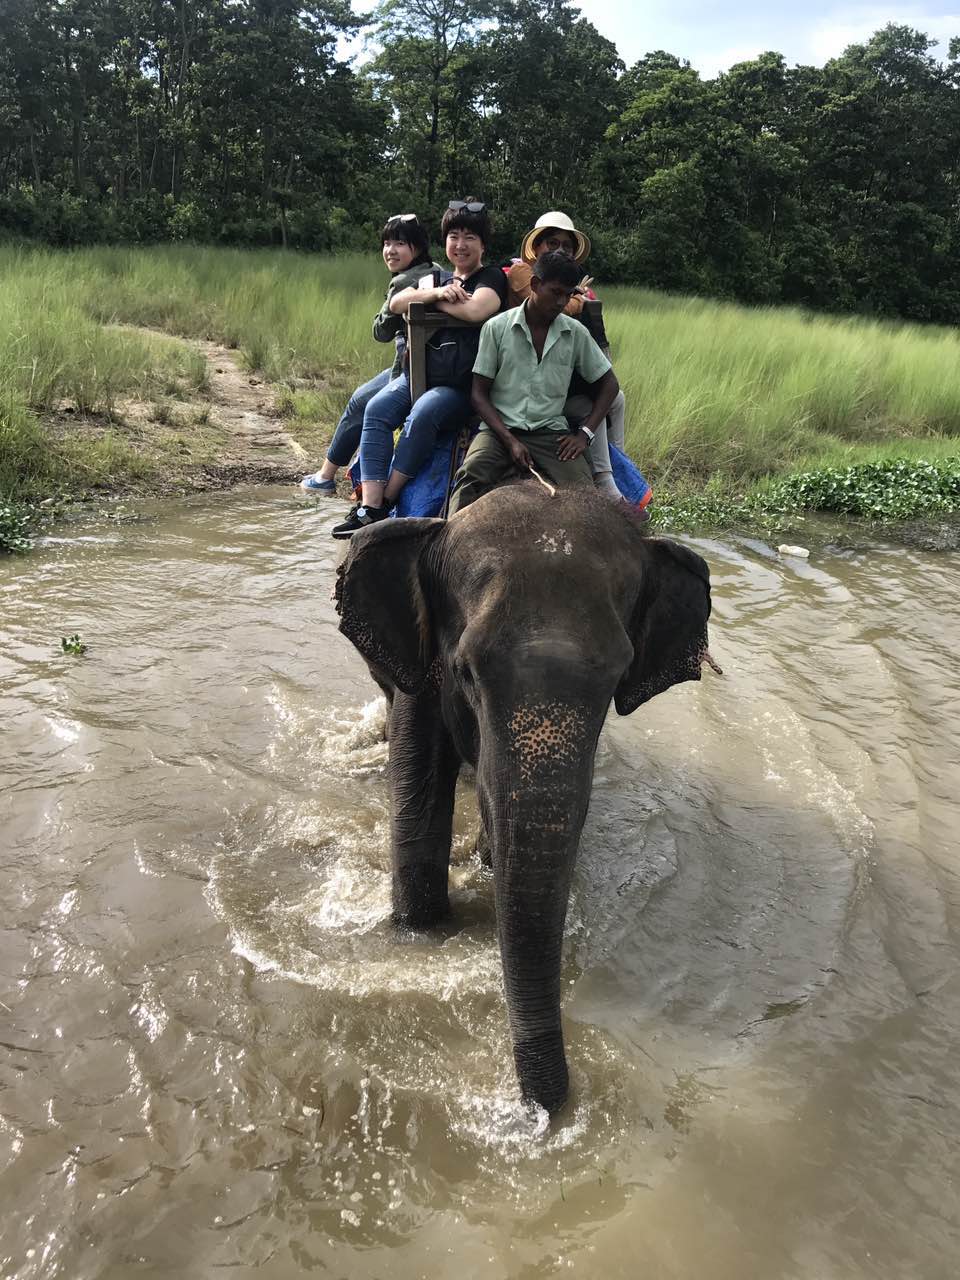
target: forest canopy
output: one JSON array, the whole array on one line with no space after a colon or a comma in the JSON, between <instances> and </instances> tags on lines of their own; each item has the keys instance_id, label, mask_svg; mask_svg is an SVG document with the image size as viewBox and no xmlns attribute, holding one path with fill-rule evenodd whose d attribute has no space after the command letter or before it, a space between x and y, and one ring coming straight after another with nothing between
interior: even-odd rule
<instances>
[{"instance_id":1,"label":"forest canopy","mask_svg":"<svg viewBox=\"0 0 960 1280\"><path fill-rule=\"evenodd\" d=\"M321 252L372 247L385 214L413 209L435 225L450 196L478 195L492 207L498 232L493 258L514 252L522 234L546 208L566 208L593 238L592 271L602 279L757 303L791 302L817 308L955 322L960 314L960 39L940 61L925 33L891 24L821 67L789 65L774 51L706 80L679 53L653 51L627 69L612 44L566 0L386 0L362 19L342 0L0 0L0 232L61 245L182 240L241 245L282 245ZM354 66L338 56L338 41L364 30L370 55Z\"/></svg>"}]
</instances>

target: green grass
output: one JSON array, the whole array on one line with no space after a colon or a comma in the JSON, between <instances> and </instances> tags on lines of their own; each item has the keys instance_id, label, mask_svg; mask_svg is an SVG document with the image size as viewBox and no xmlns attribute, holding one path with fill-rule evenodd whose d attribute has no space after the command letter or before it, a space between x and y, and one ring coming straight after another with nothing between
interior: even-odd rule
<instances>
[{"instance_id":1,"label":"green grass","mask_svg":"<svg viewBox=\"0 0 960 1280\"><path fill-rule=\"evenodd\" d=\"M960 342L952 330L811 315L791 309L749 309L695 299L675 299L631 289L609 289L604 298L615 363L628 403L627 446L655 482L720 475L734 485L793 468L867 458L879 448L887 455L946 442L955 453L960 426Z\"/></svg>"},{"instance_id":2,"label":"green grass","mask_svg":"<svg viewBox=\"0 0 960 1280\"><path fill-rule=\"evenodd\" d=\"M185 337L212 338L236 347L247 366L281 387L279 407L292 433L318 452L352 387L384 366L393 352L371 341L370 325L387 280L375 254L325 258L307 255L180 247L56 251L0 245L0 494L31 499L62 486L66 460L80 479L108 485L149 465L121 432L102 432L84 442L57 440L40 416L65 402L108 417L124 397L135 396L162 405L202 388L205 368L199 355L180 343L115 327L134 324ZM960 342L953 330L813 315L790 309L754 309L610 286L601 290L617 374L628 396L627 448L655 486L658 501L700 494L706 508L770 491L776 477L902 459L956 462L960 451ZM190 417L161 408L182 434L201 430Z\"/></svg>"},{"instance_id":3,"label":"green grass","mask_svg":"<svg viewBox=\"0 0 960 1280\"><path fill-rule=\"evenodd\" d=\"M52 409L65 399L82 412L109 411L121 395L142 395L179 388L197 391L205 385L206 366L195 351L163 337L111 330L100 323L96 296L103 281L93 272L86 275L78 255L0 251L0 388L34 410Z\"/></svg>"},{"instance_id":4,"label":"green grass","mask_svg":"<svg viewBox=\"0 0 960 1280\"><path fill-rule=\"evenodd\" d=\"M381 260L371 254L324 258L298 254L162 247L146 251L99 249L70 255L75 278L84 290L89 314L103 322L117 321L153 327L184 336L216 338L238 348L249 366L275 382L292 377L327 379L342 373L348 380L383 367L384 348L371 340L372 316L381 303L387 279ZM48 255L61 262L64 255Z\"/></svg>"},{"instance_id":5,"label":"green grass","mask_svg":"<svg viewBox=\"0 0 960 1280\"><path fill-rule=\"evenodd\" d=\"M162 335L148 335L103 326L97 313L96 296L107 277L76 255L0 247L0 495L30 500L53 492L76 491L137 475L144 469L136 451L111 424L121 399L175 394L195 395L205 387L207 374L205 362L195 350ZM52 419L63 408L80 415L99 415L107 429L91 432L84 440L70 430L68 417L61 417L59 430Z\"/></svg>"}]
</instances>

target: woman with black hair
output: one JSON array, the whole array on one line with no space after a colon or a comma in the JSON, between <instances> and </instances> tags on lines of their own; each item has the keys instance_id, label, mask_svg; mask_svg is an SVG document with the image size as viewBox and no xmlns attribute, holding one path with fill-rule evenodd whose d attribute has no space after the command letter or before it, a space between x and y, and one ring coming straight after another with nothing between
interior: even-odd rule
<instances>
[{"instance_id":1,"label":"woman with black hair","mask_svg":"<svg viewBox=\"0 0 960 1280\"><path fill-rule=\"evenodd\" d=\"M403 213L388 218L381 232L382 257L392 275L385 301L373 322L373 338L380 343L395 342L396 354L392 368L383 371L354 390L340 419L321 470L303 477L301 488L320 495L334 496L336 492L336 476L338 469L350 462L360 442L364 412L371 399L401 374L405 343L405 328L403 316L391 310L392 299L438 268L430 259L428 234L415 213Z\"/></svg>"},{"instance_id":2,"label":"woman with black hair","mask_svg":"<svg viewBox=\"0 0 960 1280\"><path fill-rule=\"evenodd\" d=\"M428 390L413 404L407 374L380 390L366 406L360 443L362 502L331 531L335 538L348 538L359 529L387 517L402 489L432 455L439 433L455 429L471 416L472 367L479 342L479 328L448 330L431 338L427 369ZM502 309L507 299L506 277L498 267L483 267L483 256L493 237L489 214L483 202L469 199L451 201L440 223L446 254L454 273L450 282L426 288L412 287L394 294L388 306L394 316L403 317L413 301L423 302L478 327ZM402 425L403 431L394 451L393 432ZM445 354L453 356L447 369L440 369Z\"/></svg>"}]
</instances>

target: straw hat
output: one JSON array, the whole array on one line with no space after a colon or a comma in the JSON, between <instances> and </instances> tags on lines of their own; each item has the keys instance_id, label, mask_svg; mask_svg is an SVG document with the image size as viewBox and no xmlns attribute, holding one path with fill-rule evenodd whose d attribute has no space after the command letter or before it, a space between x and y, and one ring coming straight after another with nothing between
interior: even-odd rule
<instances>
[{"instance_id":1,"label":"straw hat","mask_svg":"<svg viewBox=\"0 0 960 1280\"><path fill-rule=\"evenodd\" d=\"M521 246L521 258L528 263L533 263L537 257L532 244L545 229L554 228L570 232L576 239L577 245L574 257L577 262L582 262L590 254L591 244L589 238L575 227L571 219L565 214L559 211L550 211L541 216L537 221L534 228L526 234Z\"/></svg>"}]
</instances>

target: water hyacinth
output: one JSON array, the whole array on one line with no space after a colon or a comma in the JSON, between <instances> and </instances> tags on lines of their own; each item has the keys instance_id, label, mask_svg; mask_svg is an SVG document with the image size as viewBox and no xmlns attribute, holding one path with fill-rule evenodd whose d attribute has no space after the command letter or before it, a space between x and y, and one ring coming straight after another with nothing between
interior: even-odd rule
<instances>
[{"instance_id":1,"label":"water hyacinth","mask_svg":"<svg viewBox=\"0 0 960 1280\"><path fill-rule=\"evenodd\" d=\"M774 522L793 515L818 512L889 521L960 512L960 457L929 460L901 458L844 466L828 466L791 475L749 493L733 497L714 491L662 494L653 509L653 519L660 528L677 530L709 526Z\"/></svg>"},{"instance_id":2,"label":"water hyacinth","mask_svg":"<svg viewBox=\"0 0 960 1280\"><path fill-rule=\"evenodd\" d=\"M33 520L33 511L31 507L0 498L0 554L26 552L31 546L30 532Z\"/></svg>"},{"instance_id":3,"label":"water hyacinth","mask_svg":"<svg viewBox=\"0 0 960 1280\"><path fill-rule=\"evenodd\" d=\"M890 461L799 473L774 484L764 497L769 508L781 511L811 510L882 519L896 519L936 513L948 513L960 509L960 460L931 462L896 459Z\"/></svg>"}]
</instances>

